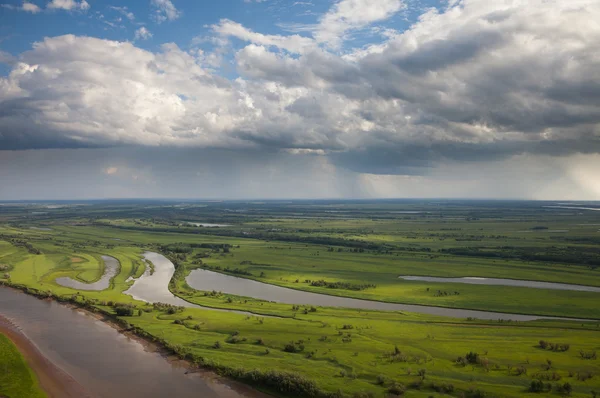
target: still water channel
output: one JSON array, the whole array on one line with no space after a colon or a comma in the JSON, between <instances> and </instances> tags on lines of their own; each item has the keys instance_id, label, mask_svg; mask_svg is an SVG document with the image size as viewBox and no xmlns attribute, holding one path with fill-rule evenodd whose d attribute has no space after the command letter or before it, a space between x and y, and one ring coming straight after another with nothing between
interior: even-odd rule
<instances>
[{"instance_id":1,"label":"still water channel","mask_svg":"<svg viewBox=\"0 0 600 398\"><path fill-rule=\"evenodd\" d=\"M209 291L215 290L230 294L289 304L300 304L333 307L342 307L359 309L389 311L402 311L459 318L476 318L484 320L497 320L502 319L506 320L525 321L540 319L559 319L561 318L529 315L514 314L427 306L381 302L334 296L297 290L232 276L201 269L191 271L186 280L189 286L195 289Z\"/></svg>"},{"instance_id":2,"label":"still water channel","mask_svg":"<svg viewBox=\"0 0 600 398\"><path fill-rule=\"evenodd\" d=\"M104 268L105 272L99 280L93 283L86 283L67 277L62 277L55 279L55 282L63 286L78 290L97 291L107 289L110 284L110 280L117 275L119 268L119 263L117 259L109 256L101 256L104 263Z\"/></svg>"},{"instance_id":3,"label":"still water channel","mask_svg":"<svg viewBox=\"0 0 600 398\"><path fill-rule=\"evenodd\" d=\"M400 276L401 279L413 281L421 281L445 283L458 283L483 285L508 286L534 288L542 289L563 290L577 291L596 292L600 292L600 287L589 286L570 284L547 282L508 279L496 278L470 277L450 278L422 276Z\"/></svg>"}]
</instances>

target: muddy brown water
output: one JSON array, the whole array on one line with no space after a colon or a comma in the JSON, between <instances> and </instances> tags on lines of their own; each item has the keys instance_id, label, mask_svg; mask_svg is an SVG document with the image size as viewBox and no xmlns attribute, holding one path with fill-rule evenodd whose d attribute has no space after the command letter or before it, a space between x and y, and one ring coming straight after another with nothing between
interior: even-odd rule
<instances>
[{"instance_id":1,"label":"muddy brown water","mask_svg":"<svg viewBox=\"0 0 600 398\"><path fill-rule=\"evenodd\" d=\"M187 368L183 366L176 366L181 362L171 363L158 352L152 352L139 340L120 333L113 327L83 312L52 301L38 299L7 287L0 287L0 314L9 319L39 350L42 354L58 367L70 375L94 397L129 398L189 397L226 398L258 397L263 395L217 377L212 374L198 373L186 374Z\"/></svg>"}]
</instances>

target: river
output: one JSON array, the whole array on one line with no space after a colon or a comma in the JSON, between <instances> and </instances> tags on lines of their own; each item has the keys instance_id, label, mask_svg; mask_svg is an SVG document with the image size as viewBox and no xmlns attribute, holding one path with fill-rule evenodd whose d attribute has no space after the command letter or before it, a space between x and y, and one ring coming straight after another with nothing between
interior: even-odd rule
<instances>
[{"instance_id":1,"label":"river","mask_svg":"<svg viewBox=\"0 0 600 398\"><path fill-rule=\"evenodd\" d=\"M230 294L289 304L299 304L330 307L342 307L371 310L392 311L401 311L459 318L475 318L485 320L504 320L527 321L539 319L566 319L562 318L543 316L515 314L429 306L393 303L366 300L315 293L287 288L243 278L236 277L202 269L192 270L186 281L190 287L199 290L210 291L214 290Z\"/></svg>"},{"instance_id":2,"label":"river","mask_svg":"<svg viewBox=\"0 0 600 398\"><path fill-rule=\"evenodd\" d=\"M6 287L0 287L0 314L9 319L51 362L70 375L94 397L128 398L161 397L171 396L176 397L238 398L262 395L233 383L225 382L210 373L186 373L187 369L180 360L172 364L159 353L153 352L138 340L119 333L116 329L86 313L49 300L42 300Z\"/></svg>"}]
</instances>

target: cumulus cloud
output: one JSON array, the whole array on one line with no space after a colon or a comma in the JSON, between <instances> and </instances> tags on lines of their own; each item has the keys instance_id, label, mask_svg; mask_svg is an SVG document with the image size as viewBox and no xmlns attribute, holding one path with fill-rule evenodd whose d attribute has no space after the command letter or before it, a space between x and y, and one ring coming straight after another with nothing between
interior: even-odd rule
<instances>
[{"instance_id":1,"label":"cumulus cloud","mask_svg":"<svg viewBox=\"0 0 600 398\"><path fill-rule=\"evenodd\" d=\"M138 39L145 40L150 38L153 36L152 34L146 27L142 26L135 31L135 39L138 40Z\"/></svg>"},{"instance_id":2,"label":"cumulus cloud","mask_svg":"<svg viewBox=\"0 0 600 398\"><path fill-rule=\"evenodd\" d=\"M23 1L22 5L18 6L7 4L2 4L2 7L13 10L16 10L23 11L35 14L40 12L41 8L35 4L27 1Z\"/></svg>"},{"instance_id":3,"label":"cumulus cloud","mask_svg":"<svg viewBox=\"0 0 600 398\"><path fill-rule=\"evenodd\" d=\"M181 12L175 6L172 1L168 0L152 0L152 5L155 9L154 17L157 23L161 23L167 21L172 21L177 19L181 16Z\"/></svg>"},{"instance_id":4,"label":"cumulus cloud","mask_svg":"<svg viewBox=\"0 0 600 398\"><path fill-rule=\"evenodd\" d=\"M53 0L47 4L47 9L60 9L70 11L76 11L74 10L84 11L88 10L90 7L89 3L85 0L78 1L74 0Z\"/></svg>"},{"instance_id":5,"label":"cumulus cloud","mask_svg":"<svg viewBox=\"0 0 600 398\"><path fill-rule=\"evenodd\" d=\"M277 47L295 53L301 53L315 47L316 43L313 39L296 35L285 36L279 35L267 35L255 32L247 28L240 24L223 18L218 24L212 26L213 31L223 36L228 36L235 37L241 40L260 45Z\"/></svg>"},{"instance_id":6,"label":"cumulus cloud","mask_svg":"<svg viewBox=\"0 0 600 398\"><path fill-rule=\"evenodd\" d=\"M355 52L352 57L345 57L318 46L305 45L292 36L262 35L228 20L213 28L251 43L234 54L240 78L228 79L208 68L202 53L185 51L172 44L164 45L159 52L150 52L126 43L70 35L46 39L18 57L8 77L0 78L0 149L137 145L156 147L247 148L294 153L316 153L335 165L362 173L417 175L432 173L437 165L465 162L490 162L528 154L556 156L600 153L600 32L595 21L600 20L600 4L594 0L515 0L508 2L462 0L441 11L430 10L405 32L392 35L374 51ZM393 11L373 13L369 20L381 19Z\"/></svg>"},{"instance_id":7,"label":"cumulus cloud","mask_svg":"<svg viewBox=\"0 0 600 398\"><path fill-rule=\"evenodd\" d=\"M341 43L345 34L352 29L359 29L378 21L388 19L403 8L404 4L402 0L339 0L321 19L319 24L316 28L315 37L318 41L326 43L334 47L338 47Z\"/></svg>"}]
</instances>

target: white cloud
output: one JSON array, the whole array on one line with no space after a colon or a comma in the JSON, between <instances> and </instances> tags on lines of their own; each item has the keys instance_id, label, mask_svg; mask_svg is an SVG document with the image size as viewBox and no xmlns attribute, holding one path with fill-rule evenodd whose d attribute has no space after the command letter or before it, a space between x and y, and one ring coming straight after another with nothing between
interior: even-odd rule
<instances>
[{"instance_id":1,"label":"white cloud","mask_svg":"<svg viewBox=\"0 0 600 398\"><path fill-rule=\"evenodd\" d=\"M23 4L20 6L16 6L8 4L2 4L1 6L8 9L29 12L35 14L40 12L41 8L35 4L27 1L23 1Z\"/></svg>"},{"instance_id":2,"label":"white cloud","mask_svg":"<svg viewBox=\"0 0 600 398\"><path fill-rule=\"evenodd\" d=\"M35 4L25 1L24 0L22 7L23 11L34 13L37 13L41 11L40 7Z\"/></svg>"},{"instance_id":3,"label":"white cloud","mask_svg":"<svg viewBox=\"0 0 600 398\"><path fill-rule=\"evenodd\" d=\"M577 153L600 153L600 32L595 21L600 20L600 4L595 0L562 1L554 0L516 0L509 2L492 2L485 0L465 0L442 11L428 11L408 31L393 34L380 46L348 58L318 47L305 46L282 36L258 34L227 20L215 27L251 43L234 54L240 77L232 80L214 73L208 66L207 53L183 51L173 44L164 45L159 52L149 52L126 43L70 35L46 39L19 56L8 77L0 78L0 146L5 148L108 146L128 144L151 146L242 148L264 148L302 153L320 153L333 163L355 171L379 174L423 174L439 163L501 159L525 153L559 156Z\"/></svg>"},{"instance_id":4,"label":"white cloud","mask_svg":"<svg viewBox=\"0 0 600 398\"><path fill-rule=\"evenodd\" d=\"M114 6L110 6L110 8L118 12L127 18L128 20L133 21L135 20L135 16L133 12L129 11L129 10L126 6L120 7Z\"/></svg>"},{"instance_id":5,"label":"white cloud","mask_svg":"<svg viewBox=\"0 0 600 398\"><path fill-rule=\"evenodd\" d=\"M70 11L74 10L85 11L89 9L90 7L89 3L85 0L78 1L74 0L53 0L47 4L47 9L60 9Z\"/></svg>"},{"instance_id":6,"label":"white cloud","mask_svg":"<svg viewBox=\"0 0 600 398\"><path fill-rule=\"evenodd\" d=\"M172 21L178 19L182 14L175 6L170 0L152 0L152 4L154 8L156 8L155 12L154 17L157 23L161 23L167 21Z\"/></svg>"},{"instance_id":7,"label":"white cloud","mask_svg":"<svg viewBox=\"0 0 600 398\"><path fill-rule=\"evenodd\" d=\"M322 17L319 24L315 30L315 38L320 42L325 43L335 48L340 45L348 31L363 28L375 22L381 21L389 18L402 9L404 6L403 0L340 0Z\"/></svg>"},{"instance_id":8,"label":"white cloud","mask_svg":"<svg viewBox=\"0 0 600 398\"><path fill-rule=\"evenodd\" d=\"M315 40L297 35L286 36L278 35L267 35L255 32L246 28L242 25L231 20L223 19L219 24L211 26L214 31L223 36L230 36L256 44L267 46L274 46L295 53L301 53L316 46Z\"/></svg>"},{"instance_id":9,"label":"white cloud","mask_svg":"<svg viewBox=\"0 0 600 398\"><path fill-rule=\"evenodd\" d=\"M138 40L138 39L145 40L150 38L153 36L152 34L146 27L142 26L135 31L135 39Z\"/></svg>"}]
</instances>

